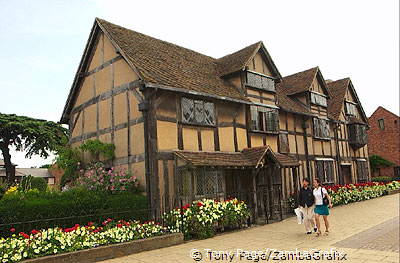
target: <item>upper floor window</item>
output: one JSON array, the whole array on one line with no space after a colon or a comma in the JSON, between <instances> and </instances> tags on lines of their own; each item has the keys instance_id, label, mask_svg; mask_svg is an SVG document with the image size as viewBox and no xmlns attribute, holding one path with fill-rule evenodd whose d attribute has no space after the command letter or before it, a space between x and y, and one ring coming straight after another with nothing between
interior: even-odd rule
<instances>
[{"instance_id":1,"label":"upper floor window","mask_svg":"<svg viewBox=\"0 0 400 263\"><path fill-rule=\"evenodd\" d=\"M316 172L317 178L319 178L324 184L327 183L334 183L334 175L333 160L317 160L315 161L316 167Z\"/></svg>"},{"instance_id":2,"label":"upper floor window","mask_svg":"<svg viewBox=\"0 0 400 263\"><path fill-rule=\"evenodd\" d=\"M249 71L248 70L246 75L247 79L246 84L247 85L251 87L263 89L269 91L275 91L275 84L273 78L257 73Z\"/></svg>"},{"instance_id":3,"label":"upper floor window","mask_svg":"<svg viewBox=\"0 0 400 263\"><path fill-rule=\"evenodd\" d=\"M329 139L330 137L330 132L329 121L326 119L315 118L313 119L313 123L314 137L316 138L325 139Z\"/></svg>"},{"instance_id":4,"label":"upper floor window","mask_svg":"<svg viewBox=\"0 0 400 263\"><path fill-rule=\"evenodd\" d=\"M289 153L290 150L289 145L288 137L288 133L280 133L279 136L279 152L282 153Z\"/></svg>"},{"instance_id":5,"label":"upper floor window","mask_svg":"<svg viewBox=\"0 0 400 263\"><path fill-rule=\"evenodd\" d=\"M381 130L384 130L385 128L384 119L379 119L378 121L378 125Z\"/></svg>"},{"instance_id":6,"label":"upper floor window","mask_svg":"<svg viewBox=\"0 0 400 263\"><path fill-rule=\"evenodd\" d=\"M347 115L356 116L357 108L355 103L350 102L346 101L345 106L346 104L346 113Z\"/></svg>"},{"instance_id":7,"label":"upper floor window","mask_svg":"<svg viewBox=\"0 0 400 263\"><path fill-rule=\"evenodd\" d=\"M367 134L366 125L360 124L355 124L355 123L349 125L348 133L349 137L349 143L355 148L359 148L367 144Z\"/></svg>"},{"instance_id":8,"label":"upper floor window","mask_svg":"<svg viewBox=\"0 0 400 263\"><path fill-rule=\"evenodd\" d=\"M317 93L311 92L311 103L325 107L327 107L327 99L325 95Z\"/></svg>"},{"instance_id":9,"label":"upper floor window","mask_svg":"<svg viewBox=\"0 0 400 263\"><path fill-rule=\"evenodd\" d=\"M276 109L269 108L265 107L252 105L251 107L250 105L251 117L251 129L254 131L274 132L278 132L279 130L279 117L278 110Z\"/></svg>"},{"instance_id":10,"label":"upper floor window","mask_svg":"<svg viewBox=\"0 0 400 263\"><path fill-rule=\"evenodd\" d=\"M214 103L208 102L201 100L196 100L188 98L183 97L181 101L182 117L182 122L190 124L211 125L215 125Z\"/></svg>"}]
</instances>

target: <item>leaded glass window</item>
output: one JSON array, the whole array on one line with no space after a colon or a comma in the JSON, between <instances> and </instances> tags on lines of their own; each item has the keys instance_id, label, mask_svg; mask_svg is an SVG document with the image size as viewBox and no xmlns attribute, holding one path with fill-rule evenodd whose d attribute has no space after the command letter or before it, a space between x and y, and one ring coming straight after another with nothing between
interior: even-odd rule
<instances>
[{"instance_id":1,"label":"leaded glass window","mask_svg":"<svg viewBox=\"0 0 400 263\"><path fill-rule=\"evenodd\" d=\"M181 102L182 116L182 122L190 124L213 125L215 125L214 103L208 102L201 100L195 100L187 98L182 98Z\"/></svg>"}]
</instances>

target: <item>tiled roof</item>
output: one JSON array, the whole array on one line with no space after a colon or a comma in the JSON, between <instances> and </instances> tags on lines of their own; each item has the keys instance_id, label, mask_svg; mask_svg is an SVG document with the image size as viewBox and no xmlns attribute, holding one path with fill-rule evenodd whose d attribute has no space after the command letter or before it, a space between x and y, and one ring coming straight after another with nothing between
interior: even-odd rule
<instances>
[{"instance_id":1,"label":"tiled roof","mask_svg":"<svg viewBox=\"0 0 400 263\"><path fill-rule=\"evenodd\" d=\"M262 42L260 41L231 54L225 56L217 60L217 66L218 74L221 76L229 74L241 70L245 67L248 62L255 54L260 48L262 44Z\"/></svg>"},{"instance_id":2,"label":"tiled roof","mask_svg":"<svg viewBox=\"0 0 400 263\"><path fill-rule=\"evenodd\" d=\"M291 166L298 166L299 162L295 159L289 156L283 154L275 153L267 146L260 147L256 147L244 149L243 151L234 153L228 152L213 152L191 151L176 151L175 155L184 160L191 165L196 166L213 166L236 167L256 167L262 164L262 159L266 154L270 154L275 161L282 167Z\"/></svg>"},{"instance_id":3,"label":"tiled roof","mask_svg":"<svg viewBox=\"0 0 400 263\"><path fill-rule=\"evenodd\" d=\"M279 86L280 82L276 87L277 93L276 91L277 97L277 103L280 108L287 111L292 112L293 112L305 115L313 115L313 113L304 105L300 102L298 101L294 98L289 97L286 92L285 88L280 85Z\"/></svg>"},{"instance_id":4,"label":"tiled roof","mask_svg":"<svg viewBox=\"0 0 400 263\"><path fill-rule=\"evenodd\" d=\"M318 67L316 67L284 77L281 83L279 83L280 86L285 89L287 95L297 94L298 93L310 90L311 86L312 83L319 69Z\"/></svg>"},{"instance_id":5,"label":"tiled roof","mask_svg":"<svg viewBox=\"0 0 400 263\"><path fill-rule=\"evenodd\" d=\"M207 93L213 95L248 101L237 89L219 77L217 66L228 69L234 66L233 60L226 60L226 67L225 62L218 64L216 59L182 47L136 32L97 18L96 20L106 33L116 44L121 50L125 56L136 69L142 79L146 82L194 91Z\"/></svg>"},{"instance_id":6,"label":"tiled roof","mask_svg":"<svg viewBox=\"0 0 400 263\"><path fill-rule=\"evenodd\" d=\"M41 178L53 177L49 172L47 168L16 168L15 175L15 176L20 177L31 175L34 177L43 177ZM0 176L6 176L5 169L0 169Z\"/></svg>"},{"instance_id":7,"label":"tiled roof","mask_svg":"<svg viewBox=\"0 0 400 263\"><path fill-rule=\"evenodd\" d=\"M334 120L338 120L340 116L342 109L346 92L347 88L349 84L350 80L349 78L345 78L343 79L342 79L327 83L327 87L331 94L331 99L328 100L328 116Z\"/></svg>"}]
</instances>

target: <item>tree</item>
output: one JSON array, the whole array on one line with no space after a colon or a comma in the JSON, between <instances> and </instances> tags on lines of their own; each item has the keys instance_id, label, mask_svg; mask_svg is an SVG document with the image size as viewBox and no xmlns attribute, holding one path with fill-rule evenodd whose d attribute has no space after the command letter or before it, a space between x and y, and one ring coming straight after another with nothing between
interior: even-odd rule
<instances>
[{"instance_id":1,"label":"tree","mask_svg":"<svg viewBox=\"0 0 400 263\"><path fill-rule=\"evenodd\" d=\"M38 155L42 157L47 158L50 152L56 151L57 148L67 143L67 129L63 128L61 125L54 122L43 120L12 114L4 114L0 113L0 150L2 153L6 170L6 174L7 180L12 184L15 180L15 172L11 161L10 146L14 146L17 151L26 151L26 158L29 158L33 155Z\"/></svg>"}]
</instances>

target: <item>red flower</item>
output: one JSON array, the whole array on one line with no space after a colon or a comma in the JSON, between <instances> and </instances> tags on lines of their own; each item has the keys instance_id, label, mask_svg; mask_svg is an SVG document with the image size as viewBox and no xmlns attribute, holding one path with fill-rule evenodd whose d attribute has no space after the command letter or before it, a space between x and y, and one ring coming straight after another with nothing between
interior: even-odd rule
<instances>
[{"instance_id":1,"label":"red flower","mask_svg":"<svg viewBox=\"0 0 400 263\"><path fill-rule=\"evenodd\" d=\"M202 207L204 205L200 202L198 202L197 205L198 207Z\"/></svg>"},{"instance_id":2,"label":"red flower","mask_svg":"<svg viewBox=\"0 0 400 263\"><path fill-rule=\"evenodd\" d=\"M116 225L118 227L116 228L121 228L122 227L122 223L121 225L120 223Z\"/></svg>"},{"instance_id":3,"label":"red flower","mask_svg":"<svg viewBox=\"0 0 400 263\"><path fill-rule=\"evenodd\" d=\"M105 221L110 222L113 220L109 218Z\"/></svg>"},{"instance_id":4,"label":"red flower","mask_svg":"<svg viewBox=\"0 0 400 263\"><path fill-rule=\"evenodd\" d=\"M40 231L33 229L31 232L32 235L36 235L36 234L40 233Z\"/></svg>"},{"instance_id":5,"label":"red flower","mask_svg":"<svg viewBox=\"0 0 400 263\"><path fill-rule=\"evenodd\" d=\"M89 227L93 225L93 222L88 222L87 226L89 226Z\"/></svg>"},{"instance_id":6,"label":"red flower","mask_svg":"<svg viewBox=\"0 0 400 263\"><path fill-rule=\"evenodd\" d=\"M24 238L29 239L30 236L23 232L21 232L18 234L24 237Z\"/></svg>"},{"instance_id":7,"label":"red flower","mask_svg":"<svg viewBox=\"0 0 400 263\"><path fill-rule=\"evenodd\" d=\"M13 233L17 230L15 228L11 228L10 231L11 232Z\"/></svg>"}]
</instances>

